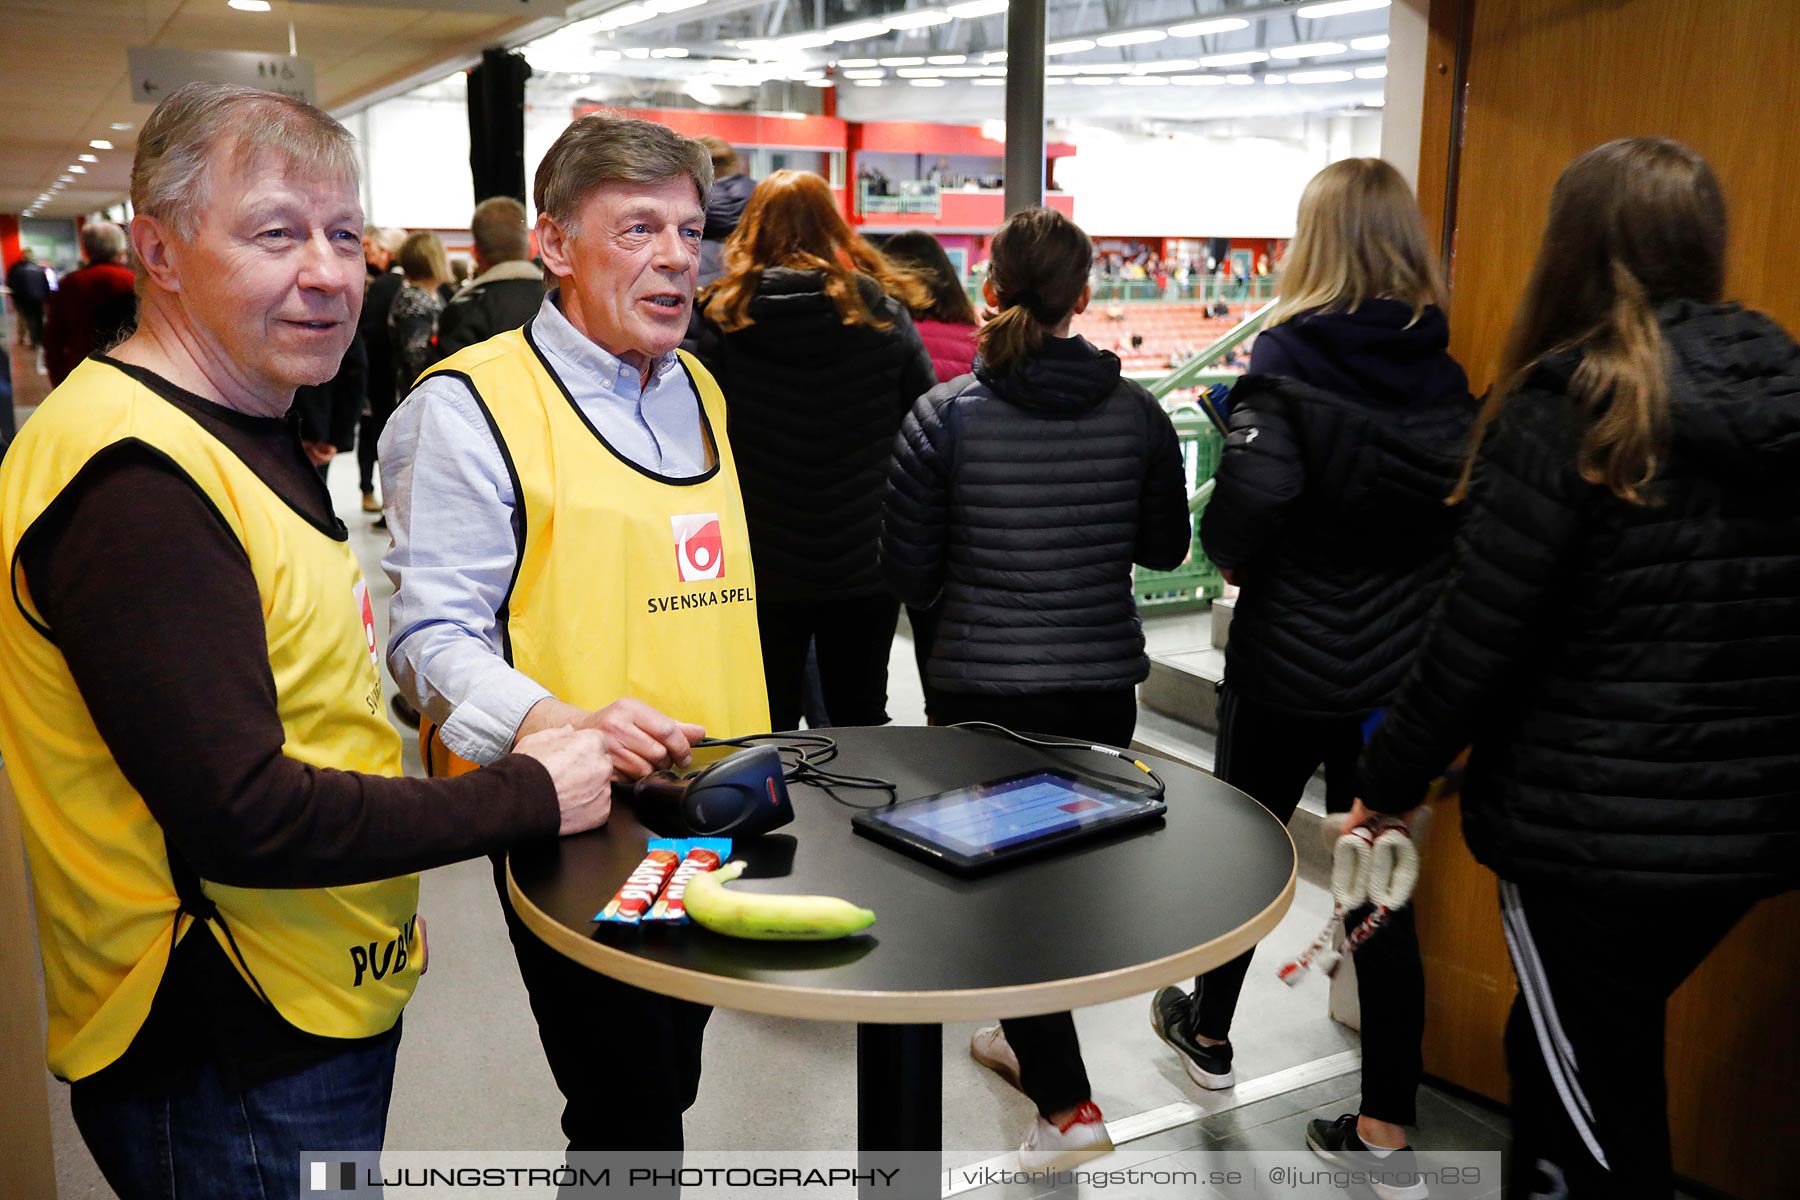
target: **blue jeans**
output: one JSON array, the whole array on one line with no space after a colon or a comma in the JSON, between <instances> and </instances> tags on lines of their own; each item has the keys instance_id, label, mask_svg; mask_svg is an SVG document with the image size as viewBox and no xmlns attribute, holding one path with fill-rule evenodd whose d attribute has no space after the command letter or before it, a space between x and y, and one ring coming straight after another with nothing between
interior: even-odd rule
<instances>
[{"instance_id":1,"label":"blue jeans","mask_svg":"<svg viewBox=\"0 0 1800 1200\"><path fill-rule=\"evenodd\" d=\"M239 1082L213 1062L207 1062L170 1087L120 1089L85 1080L71 1086L74 1121L109 1184L123 1200L281 1200L302 1196L301 1151L379 1152L383 1142L400 1033L398 1026L387 1035L290 1074L254 1082Z\"/></svg>"}]
</instances>

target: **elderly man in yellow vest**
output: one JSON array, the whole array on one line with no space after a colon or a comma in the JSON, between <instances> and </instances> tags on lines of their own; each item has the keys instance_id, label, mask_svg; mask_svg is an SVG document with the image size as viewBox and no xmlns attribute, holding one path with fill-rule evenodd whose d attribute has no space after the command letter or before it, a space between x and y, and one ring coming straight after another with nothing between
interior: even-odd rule
<instances>
[{"instance_id":1,"label":"elderly man in yellow vest","mask_svg":"<svg viewBox=\"0 0 1800 1200\"><path fill-rule=\"evenodd\" d=\"M555 288L528 324L456 353L428 373L397 411L379 447L392 549L384 565L395 585L388 665L423 715L435 768L492 761L544 725L592 725L607 731L618 771L637 775L684 751L701 728L678 724L642 701L722 737L768 731L749 544L720 390L698 361L677 350L691 314L712 167L706 147L654 123L596 113L573 122L550 148L535 177L538 247ZM499 862L494 876L547 1057L566 1102L562 1125L573 1150L679 1150L682 1114L695 1098L706 1007L644 993L563 959L518 922Z\"/></svg>"},{"instance_id":2,"label":"elderly man in yellow vest","mask_svg":"<svg viewBox=\"0 0 1800 1200\"><path fill-rule=\"evenodd\" d=\"M143 125L130 180L142 307L136 334L107 355L83 361L38 409L0 465L0 550L12 571L0 622L0 748L15 784L30 858L49 1011L49 1067L71 1083L74 1118L108 1181L122 1197L297 1197L301 1150L372 1151L382 1144L401 1015L425 962L414 871L597 825L607 817L611 768L603 733L558 728L522 740L489 768L455 780L400 779L400 739L383 714L373 611L346 533L285 415L298 386L332 378L352 338L364 290L356 161L349 133L322 111L273 93L198 83L174 91Z\"/></svg>"}]
</instances>

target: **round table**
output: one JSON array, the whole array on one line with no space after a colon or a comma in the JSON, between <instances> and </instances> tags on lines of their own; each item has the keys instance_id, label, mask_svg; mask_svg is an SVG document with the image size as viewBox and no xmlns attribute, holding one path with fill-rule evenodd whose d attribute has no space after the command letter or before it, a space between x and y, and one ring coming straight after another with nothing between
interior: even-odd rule
<instances>
[{"instance_id":1,"label":"round table","mask_svg":"<svg viewBox=\"0 0 1800 1200\"><path fill-rule=\"evenodd\" d=\"M510 896L523 923L555 950L600 972L654 992L716 1006L784 1016L858 1022L859 1144L866 1150L935 1150L941 1146L941 1022L1035 1015L1092 1005L1150 991L1220 965L1257 944L1282 918L1293 898L1297 858L1285 827L1253 799L1201 772L1156 758L1166 785L1167 819L973 878L958 878L853 832L850 808L811 786L792 785L795 822L770 835L736 841L732 857L748 863L739 890L837 895L874 910L878 921L864 935L832 942L757 942L724 937L699 927L620 927L593 919L645 853L647 838L680 833L648 830L628 804L616 799L610 821L599 830L515 849L508 860ZM902 800L1052 765L1143 785L1137 769L1093 752L1044 750L974 729L891 727L829 729L841 752L828 770L892 780ZM854 805L880 804L883 793L839 790Z\"/></svg>"}]
</instances>

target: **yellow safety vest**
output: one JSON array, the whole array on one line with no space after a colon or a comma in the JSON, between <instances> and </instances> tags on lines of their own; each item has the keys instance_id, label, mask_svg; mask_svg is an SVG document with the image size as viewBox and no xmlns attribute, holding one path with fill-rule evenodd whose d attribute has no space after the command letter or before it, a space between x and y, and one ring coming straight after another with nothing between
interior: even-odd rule
<instances>
[{"instance_id":1,"label":"yellow safety vest","mask_svg":"<svg viewBox=\"0 0 1800 1200\"><path fill-rule=\"evenodd\" d=\"M27 422L0 466L0 544L10 568L11 594L0 606L0 749L17 791L32 874L49 1012L49 1067L62 1078L78 1080L116 1061L142 1027L173 947L195 920L180 904L163 831L119 769L97 731L50 629L32 603L17 553L22 537L98 453L124 443L138 442L168 460L208 499L247 553L260 595L286 755L311 765L381 775L400 775L400 742L384 714L368 590L345 537L316 527L290 507L229 449L184 412L117 367L90 359L78 367ZM341 1038L371 1037L392 1027L417 983L416 874L368 884L316 889L245 889L206 881L201 886L222 917L209 925L238 970L290 1024L312 1034ZM167 713L171 720L205 721L200 713Z\"/></svg>"},{"instance_id":2,"label":"yellow safety vest","mask_svg":"<svg viewBox=\"0 0 1800 1200\"><path fill-rule=\"evenodd\" d=\"M530 324L458 352L427 372L465 379L490 422L515 487L519 548L513 584L498 614L505 659L569 704L593 710L630 695L680 720L701 724L712 737L768 732L769 719L756 614L753 565L721 391L706 369L684 352L679 356L701 402L703 429L716 451L717 464L699 477L673 478L652 474L619 455L584 417L531 339ZM434 774L460 772L469 766L448 753L428 723L423 731L426 760Z\"/></svg>"}]
</instances>

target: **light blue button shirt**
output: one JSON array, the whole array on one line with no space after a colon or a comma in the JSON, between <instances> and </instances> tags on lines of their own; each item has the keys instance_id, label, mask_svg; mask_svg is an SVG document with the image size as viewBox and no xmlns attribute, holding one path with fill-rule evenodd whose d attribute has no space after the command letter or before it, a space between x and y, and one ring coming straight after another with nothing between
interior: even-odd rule
<instances>
[{"instance_id":1,"label":"light blue button shirt","mask_svg":"<svg viewBox=\"0 0 1800 1200\"><path fill-rule=\"evenodd\" d=\"M385 509L392 544L382 564L393 585L387 663L399 688L436 725L447 749L476 764L490 763L508 752L526 712L551 692L503 660L497 612L511 582L517 553L512 517L518 504L500 448L468 386L459 378L433 375L414 389L392 415L378 444ZM577 331L561 313L553 290L530 325L530 335L578 408L617 453L649 472L677 479L701 475L709 466L698 396L673 351L654 362L648 378Z\"/></svg>"}]
</instances>

